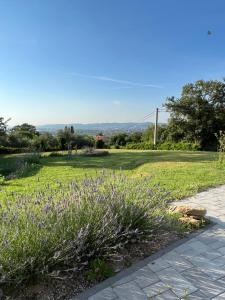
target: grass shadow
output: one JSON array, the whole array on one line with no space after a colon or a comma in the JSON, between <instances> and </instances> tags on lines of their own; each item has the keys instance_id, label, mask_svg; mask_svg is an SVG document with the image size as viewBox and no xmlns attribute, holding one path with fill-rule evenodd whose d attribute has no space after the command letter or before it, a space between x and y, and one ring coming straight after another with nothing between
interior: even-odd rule
<instances>
[{"instance_id":1,"label":"grass shadow","mask_svg":"<svg viewBox=\"0 0 225 300\"><path fill-rule=\"evenodd\" d=\"M191 162L189 163L198 162L200 163L214 161L216 160L216 154L212 152L191 152L169 151L147 151L143 152L139 151L123 151L116 152L114 151L107 156L101 157L87 157L80 155L73 156L72 159L67 159L65 155L65 157L47 157L42 159L42 164L49 167L62 166L68 166L76 168L81 168L104 169L102 168L117 170L132 170L144 164L148 163L173 162Z\"/></svg>"}]
</instances>

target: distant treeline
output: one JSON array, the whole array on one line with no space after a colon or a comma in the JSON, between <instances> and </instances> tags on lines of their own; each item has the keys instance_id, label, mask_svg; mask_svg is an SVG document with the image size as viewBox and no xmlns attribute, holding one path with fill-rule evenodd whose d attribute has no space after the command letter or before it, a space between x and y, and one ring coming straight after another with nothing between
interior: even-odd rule
<instances>
[{"instance_id":1,"label":"distant treeline","mask_svg":"<svg viewBox=\"0 0 225 300\"><path fill-rule=\"evenodd\" d=\"M164 106L166 111L170 113L170 118L167 125L160 125L158 129L158 140L157 149L173 150L217 150L218 146L218 142L217 138L220 133L225 131L225 81L203 81L201 80L194 83L185 85L182 90L180 98L171 97L167 99ZM104 136L100 133L95 137L88 135L83 135L76 133L73 126L67 127L58 131L54 134L47 132L40 133L34 126L26 123L7 130L7 121L0 117L0 153L7 153L18 152L27 149L31 149L44 151L80 149L84 147L109 148L150 149L154 148L152 144L154 129L152 125L143 132L125 133L120 133L109 136Z\"/></svg>"}]
</instances>

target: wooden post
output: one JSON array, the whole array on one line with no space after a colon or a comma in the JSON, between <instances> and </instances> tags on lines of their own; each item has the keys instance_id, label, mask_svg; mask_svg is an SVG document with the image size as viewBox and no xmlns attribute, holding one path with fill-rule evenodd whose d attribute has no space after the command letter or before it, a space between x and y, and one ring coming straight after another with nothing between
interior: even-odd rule
<instances>
[{"instance_id":1,"label":"wooden post","mask_svg":"<svg viewBox=\"0 0 225 300\"><path fill-rule=\"evenodd\" d=\"M156 108L155 121L154 136L154 144L155 148L157 144L157 140L158 126L158 118L159 110L160 109Z\"/></svg>"}]
</instances>

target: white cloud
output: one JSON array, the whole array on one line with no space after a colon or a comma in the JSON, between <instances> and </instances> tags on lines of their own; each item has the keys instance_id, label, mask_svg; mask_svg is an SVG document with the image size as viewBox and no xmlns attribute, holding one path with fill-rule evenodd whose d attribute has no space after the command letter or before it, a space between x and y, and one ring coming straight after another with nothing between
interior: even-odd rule
<instances>
[{"instance_id":1,"label":"white cloud","mask_svg":"<svg viewBox=\"0 0 225 300\"><path fill-rule=\"evenodd\" d=\"M163 88L162 86L148 83L147 84L143 83L130 81L118 79L113 78L104 76L100 76L84 74L80 73L72 72L71 75L81 77L93 79L104 81L108 81L117 83L121 84L125 84L131 86L143 87L158 88Z\"/></svg>"}]
</instances>

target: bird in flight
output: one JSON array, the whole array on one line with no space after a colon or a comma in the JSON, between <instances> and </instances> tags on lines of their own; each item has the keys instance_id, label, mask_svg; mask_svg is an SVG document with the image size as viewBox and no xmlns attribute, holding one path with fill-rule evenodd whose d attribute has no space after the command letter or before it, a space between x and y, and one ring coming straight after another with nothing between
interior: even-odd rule
<instances>
[{"instance_id":1,"label":"bird in flight","mask_svg":"<svg viewBox=\"0 0 225 300\"><path fill-rule=\"evenodd\" d=\"M208 30L207 35L210 36L212 35L212 31Z\"/></svg>"}]
</instances>

